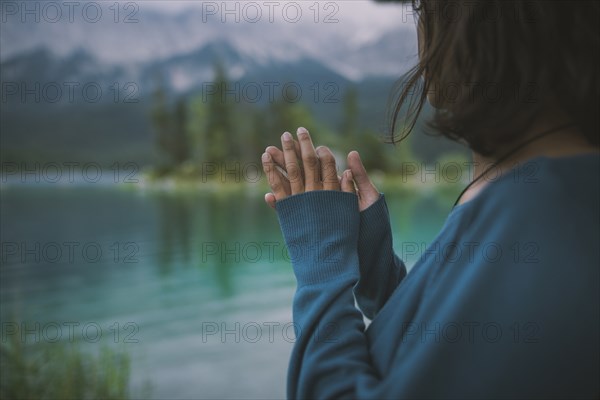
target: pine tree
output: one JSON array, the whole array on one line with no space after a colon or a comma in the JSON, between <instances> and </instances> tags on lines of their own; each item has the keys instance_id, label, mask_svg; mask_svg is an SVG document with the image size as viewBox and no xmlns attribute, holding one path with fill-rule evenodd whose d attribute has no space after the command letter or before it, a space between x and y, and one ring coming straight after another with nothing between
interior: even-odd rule
<instances>
[{"instance_id":1,"label":"pine tree","mask_svg":"<svg viewBox=\"0 0 600 400\"><path fill-rule=\"evenodd\" d=\"M188 117L186 100L182 98L178 100L178 101L175 107L173 122L174 121L171 153L171 156L176 166L178 166L189 159L190 153L190 143L187 130Z\"/></svg>"},{"instance_id":2,"label":"pine tree","mask_svg":"<svg viewBox=\"0 0 600 400\"><path fill-rule=\"evenodd\" d=\"M225 70L221 63L217 62L215 66L214 92L204 94L208 104L208 117L206 129L206 141L207 155L211 162L222 163L226 162L228 158L237 158L239 155L237 150L238 144L235 136L232 118L231 106L227 103L226 92L229 87L228 81Z\"/></svg>"},{"instance_id":3,"label":"pine tree","mask_svg":"<svg viewBox=\"0 0 600 400\"><path fill-rule=\"evenodd\" d=\"M167 104L165 91L162 85L159 85L153 96L154 105L151 113L151 117L157 136L157 145L161 153L167 157L169 164L172 144L171 146L171 139L170 135L171 127L171 120Z\"/></svg>"}]
</instances>

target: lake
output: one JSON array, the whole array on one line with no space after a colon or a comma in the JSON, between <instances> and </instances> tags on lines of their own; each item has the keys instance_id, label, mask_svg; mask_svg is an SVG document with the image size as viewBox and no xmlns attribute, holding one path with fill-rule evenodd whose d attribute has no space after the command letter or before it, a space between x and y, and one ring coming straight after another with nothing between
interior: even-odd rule
<instances>
[{"instance_id":1,"label":"lake","mask_svg":"<svg viewBox=\"0 0 600 400\"><path fill-rule=\"evenodd\" d=\"M207 193L197 190L173 192L125 189L120 186L100 185L52 186L19 185L3 187L1 196L2 238L1 296L2 340L6 340L15 324L25 323L24 342L68 343L75 342L85 351L94 352L102 345L108 344L129 354L131 359L131 394L137 395L149 384L153 398L283 398L285 394L286 370L294 339L291 317L291 303L295 288L295 281L275 214L255 192ZM387 191L386 195L392 218L395 248L410 267L441 228L454 198L441 199L438 195Z\"/></svg>"}]
</instances>

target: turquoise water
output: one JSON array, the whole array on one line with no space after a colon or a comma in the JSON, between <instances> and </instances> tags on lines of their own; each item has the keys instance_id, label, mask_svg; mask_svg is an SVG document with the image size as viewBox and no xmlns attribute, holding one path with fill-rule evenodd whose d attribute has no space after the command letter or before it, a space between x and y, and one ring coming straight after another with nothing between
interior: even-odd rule
<instances>
[{"instance_id":1,"label":"turquoise water","mask_svg":"<svg viewBox=\"0 0 600 400\"><path fill-rule=\"evenodd\" d=\"M1 199L2 237L1 298L2 340L6 340L15 324L25 323L25 342L69 343L75 341L85 350L95 351L105 343L129 353L132 363L131 390L135 394L150 382L154 398L284 398L287 363L294 339L291 323L291 304L295 283L274 212L264 204L260 196L243 194L159 193L105 186L43 187L3 187ZM453 201L426 195L408 195L404 192L387 192L387 198L392 218L396 250L411 266L419 255L415 248L422 248L436 236Z\"/></svg>"}]
</instances>

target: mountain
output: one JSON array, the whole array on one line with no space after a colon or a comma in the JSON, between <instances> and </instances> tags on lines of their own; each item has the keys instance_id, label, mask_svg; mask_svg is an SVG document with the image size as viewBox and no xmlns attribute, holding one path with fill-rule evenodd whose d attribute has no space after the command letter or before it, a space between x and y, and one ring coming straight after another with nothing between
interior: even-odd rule
<instances>
[{"instance_id":1,"label":"mountain","mask_svg":"<svg viewBox=\"0 0 600 400\"><path fill-rule=\"evenodd\" d=\"M128 22L123 9L119 18L114 16L114 5L102 3L101 20L91 23L76 12L69 21L65 11L59 21L49 23L47 15L36 16L7 13L7 7L1 7L3 23L0 28L0 57L3 63L20 54L30 53L37 48L46 49L64 59L82 49L93 56L103 67L120 66L134 74L148 64L175 61L185 58L202 56L203 48L207 57L216 53L248 63L265 66L278 63L293 63L305 59L317 60L321 64L347 79L358 81L370 76L397 77L416 58L416 35L413 21L407 17L404 7L393 5L377 5L369 1L360 0L351 2L329 3L324 5L317 22L313 21L314 5L302 3L303 18L295 24L279 15L268 20L265 14L257 23L249 22L247 12L232 17L225 12L208 15L202 2L186 2L196 6L177 13L166 12L161 8L148 8L150 4L159 4L165 7L175 2L140 2ZM328 14L333 18L326 18L325 8L334 5L338 8Z\"/></svg>"},{"instance_id":2,"label":"mountain","mask_svg":"<svg viewBox=\"0 0 600 400\"><path fill-rule=\"evenodd\" d=\"M226 69L232 86L229 95L236 101L246 100L263 106L282 94L285 87L293 87L299 94L299 100L309 106L318 119L333 127L338 126L341 110L341 99L349 85L356 87L359 94L360 123L373 129L381 129L385 123L386 104L391 86L416 60L416 41L414 25L397 5L377 5L367 1L337 2L336 23L324 23L325 7L321 11L319 23L314 23L309 3L301 3L306 17L299 24L280 19L256 23L223 21L223 15L207 15L204 7L193 7L174 13L156 7L148 8L146 4L170 4L166 2L141 2L134 16L136 23L124 23L127 3L122 3L118 24L108 3L101 3L105 17L92 24L75 15L73 23L64 18L54 23L10 14L3 8L0 29L0 78L2 82L2 159L20 159L24 155L38 159L101 159L105 153L114 158L148 162L153 159L154 140L149 118L152 94L160 83L172 97L197 95L210 89L215 63L221 63Z\"/></svg>"}]
</instances>

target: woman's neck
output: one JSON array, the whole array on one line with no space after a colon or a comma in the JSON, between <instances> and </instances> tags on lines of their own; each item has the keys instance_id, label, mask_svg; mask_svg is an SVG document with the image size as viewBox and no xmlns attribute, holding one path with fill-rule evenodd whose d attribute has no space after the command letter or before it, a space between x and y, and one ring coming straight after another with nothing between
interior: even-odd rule
<instances>
[{"instance_id":1,"label":"woman's neck","mask_svg":"<svg viewBox=\"0 0 600 400\"><path fill-rule=\"evenodd\" d=\"M598 147L591 145L576 127L570 127L549 134L538 139L524 146L507 159L500 162L488 171L489 168L504 154L515 146L508 147L507 151L499 152L498 156L486 157L474 152L472 155L473 161L473 179L478 179L461 197L458 204L462 204L472 199L488 184L517 165L539 156L554 157L565 157L589 153L598 153ZM526 135L523 140L525 140L551 128L542 124L536 124L535 129L529 130L530 134ZM485 176L480 176L485 173Z\"/></svg>"}]
</instances>

